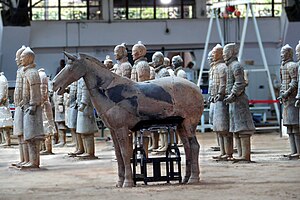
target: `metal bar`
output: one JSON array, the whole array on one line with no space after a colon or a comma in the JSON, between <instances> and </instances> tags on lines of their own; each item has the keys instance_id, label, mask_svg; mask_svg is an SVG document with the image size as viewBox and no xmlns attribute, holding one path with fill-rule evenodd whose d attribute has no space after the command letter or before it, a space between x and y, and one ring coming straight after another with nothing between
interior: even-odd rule
<instances>
[{"instance_id":1,"label":"metal bar","mask_svg":"<svg viewBox=\"0 0 300 200\"><path fill-rule=\"evenodd\" d=\"M224 38L222 34L221 25L220 27L220 22L219 18L215 12L214 14L216 18L217 29L218 31L221 42L221 44L224 48L225 43L224 42Z\"/></svg>"},{"instance_id":2,"label":"metal bar","mask_svg":"<svg viewBox=\"0 0 300 200\"><path fill-rule=\"evenodd\" d=\"M252 6L251 4L250 7L250 8L253 20L255 30L259 46L263 62L265 68L267 73L269 86L270 90L273 100L276 100L276 98L272 81L269 69L263 47L262 42L260 35L259 29L257 23L256 18L253 11ZM280 125L280 115L279 108L277 103L274 103L274 107L275 109L278 122Z\"/></svg>"},{"instance_id":3,"label":"metal bar","mask_svg":"<svg viewBox=\"0 0 300 200\"><path fill-rule=\"evenodd\" d=\"M212 8L219 8L226 7L228 5L238 5L247 4L252 2L256 2L255 1L247 0L235 0L237 1L232 1L220 2L214 3L212 6Z\"/></svg>"},{"instance_id":4,"label":"metal bar","mask_svg":"<svg viewBox=\"0 0 300 200\"><path fill-rule=\"evenodd\" d=\"M213 10L211 15L209 23L208 30L205 43L205 46L202 58L200 69L197 85L198 87L200 86L200 82L202 78L202 75L204 67L206 57L207 53L207 51L209 43L211 32L213 22L213 18L215 14L215 11Z\"/></svg>"},{"instance_id":5,"label":"metal bar","mask_svg":"<svg viewBox=\"0 0 300 200\"><path fill-rule=\"evenodd\" d=\"M245 6L247 7L245 20L244 21L242 34L240 42L240 46L239 51L238 60L241 61L241 59L243 52L244 47L245 39L247 28L249 16L250 5L249 3Z\"/></svg>"}]
</instances>

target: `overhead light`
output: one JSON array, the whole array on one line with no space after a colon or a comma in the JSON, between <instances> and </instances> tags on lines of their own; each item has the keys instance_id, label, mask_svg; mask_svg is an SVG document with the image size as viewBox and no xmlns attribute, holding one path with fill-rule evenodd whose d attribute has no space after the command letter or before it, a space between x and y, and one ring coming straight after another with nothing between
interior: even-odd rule
<instances>
[{"instance_id":1,"label":"overhead light","mask_svg":"<svg viewBox=\"0 0 300 200\"><path fill-rule=\"evenodd\" d=\"M162 4L170 4L172 0L160 0Z\"/></svg>"}]
</instances>

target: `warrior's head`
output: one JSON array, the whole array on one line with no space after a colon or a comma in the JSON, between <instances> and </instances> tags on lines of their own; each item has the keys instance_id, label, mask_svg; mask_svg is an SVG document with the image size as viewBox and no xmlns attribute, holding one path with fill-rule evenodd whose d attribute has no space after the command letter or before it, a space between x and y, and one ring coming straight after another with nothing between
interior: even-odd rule
<instances>
[{"instance_id":1,"label":"warrior's head","mask_svg":"<svg viewBox=\"0 0 300 200\"><path fill-rule=\"evenodd\" d=\"M21 65L26 66L27 66L34 63L35 58L35 54L34 53L30 48L31 47L26 47L24 51L21 53L20 57Z\"/></svg>"},{"instance_id":2,"label":"warrior's head","mask_svg":"<svg viewBox=\"0 0 300 200\"><path fill-rule=\"evenodd\" d=\"M284 61L292 60L293 58L293 51L292 47L288 44L284 45L281 49L281 59L284 63Z\"/></svg>"},{"instance_id":3,"label":"warrior's head","mask_svg":"<svg viewBox=\"0 0 300 200\"><path fill-rule=\"evenodd\" d=\"M21 64L20 57L22 53L26 48L23 44L22 47L16 51L16 58L15 59L17 66L21 66Z\"/></svg>"},{"instance_id":4,"label":"warrior's head","mask_svg":"<svg viewBox=\"0 0 300 200\"><path fill-rule=\"evenodd\" d=\"M164 55L160 52L155 52L152 57L152 61L154 65L154 67L156 67L160 66L164 64Z\"/></svg>"},{"instance_id":5,"label":"warrior's head","mask_svg":"<svg viewBox=\"0 0 300 200\"><path fill-rule=\"evenodd\" d=\"M225 60L223 58L223 47L219 44L217 44L212 50L212 61L215 62L221 61Z\"/></svg>"},{"instance_id":6,"label":"warrior's head","mask_svg":"<svg viewBox=\"0 0 300 200\"><path fill-rule=\"evenodd\" d=\"M182 67L183 65L183 58L182 60L181 56L177 55L173 57L172 60L172 64L175 69L179 67Z\"/></svg>"},{"instance_id":7,"label":"warrior's head","mask_svg":"<svg viewBox=\"0 0 300 200\"><path fill-rule=\"evenodd\" d=\"M230 43L226 45L225 45L223 49L223 58L225 62L230 60L237 59L238 53L239 53L238 50L238 46L234 43Z\"/></svg>"},{"instance_id":8,"label":"warrior's head","mask_svg":"<svg viewBox=\"0 0 300 200\"><path fill-rule=\"evenodd\" d=\"M105 65L107 69L111 69L113 66L113 62L109 55L107 55L105 60L104 61L104 65Z\"/></svg>"},{"instance_id":9,"label":"warrior's head","mask_svg":"<svg viewBox=\"0 0 300 200\"><path fill-rule=\"evenodd\" d=\"M116 60L119 60L125 57L127 57L127 50L125 44L126 43L121 43L123 44L117 45L114 49L114 56Z\"/></svg>"},{"instance_id":10,"label":"warrior's head","mask_svg":"<svg viewBox=\"0 0 300 200\"><path fill-rule=\"evenodd\" d=\"M133 46L132 51L132 56L134 61L140 58L145 56L146 54L147 49L146 48L141 42L140 40L138 43Z\"/></svg>"}]
</instances>

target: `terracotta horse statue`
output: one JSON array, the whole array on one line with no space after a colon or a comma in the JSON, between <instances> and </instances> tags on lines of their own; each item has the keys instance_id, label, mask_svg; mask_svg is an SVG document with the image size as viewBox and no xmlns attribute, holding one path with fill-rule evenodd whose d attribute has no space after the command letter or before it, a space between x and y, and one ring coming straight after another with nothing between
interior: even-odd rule
<instances>
[{"instance_id":1,"label":"terracotta horse statue","mask_svg":"<svg viewBox=\"0 0 300 200\"><path fill-rule=\"evenodd\" d=\"M169 77L143 82L135 82L127 78L122 77L113 73L109 70L105 68L104 64L95 58L85 54L79 54L78 57L65 52L65 54L68 58L67 64L53 80L53 89L59 94L63 94L66 87L73 82L83 77L87 87L90 93L92 102L98 114L111 132L115 148L115 153L117 158L119 179L117 183L117 187L129 187L133 186L132 172L130 160L132 149L128 135L129 131L134 129L137 124L143 121L158 120L163 120L167 118L179 117L183 120L178 124L177 131L184 147L186 158L186 172L183 183L192 183L199 182L199 164L198 159L200 146L195 136L196 128L202 114L204 105L203 98L199 88L193 83L187 80L176 77Z\"/></svg>"}]
</instances>

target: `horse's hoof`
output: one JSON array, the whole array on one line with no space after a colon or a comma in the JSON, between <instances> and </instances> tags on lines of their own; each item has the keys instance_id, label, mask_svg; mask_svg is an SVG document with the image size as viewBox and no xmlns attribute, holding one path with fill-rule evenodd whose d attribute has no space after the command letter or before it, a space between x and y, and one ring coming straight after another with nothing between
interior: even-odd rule
<instances>
[{"instance_id":1,"label":"horse's hoof","mask_svg":"<svg viewBox=\"0 0 300 200\"><path fill-rule=\"evenodd\" d=\"M126 181L123 183L123 187L133 187L134 186L133 182Z\"/></svg>"},{"instance_id":2,"label":"horse's hoof","mask_svg":"<svg viewBox=\"0 0 300 200\"><path fill-rule=\"evenodd\" d=\"M123 185L123 181L119 181L116 183L116 187L121 188Z\"/></svg>"},{"instance_id":3,"label":"horse's hoof","mask_svg":"<svg viewBox=\"0 0 300 200\"><path fill-rule=\"evenodd\" d=\"M194 184L199 183L199 177L195 177L195 178L190 177L187 183L188 184Z\"/></svg>"},{"instance_id":4,"label":"horse's hoof","mask_svg":"<svg viewBox=\"0 0 300 200\"><path fill-rule=\"evenodd\" d=\"M189 179L189 177L185 176L182 181L183 185L184 184L188 183Z\"/></svg>"}]
</instances>

